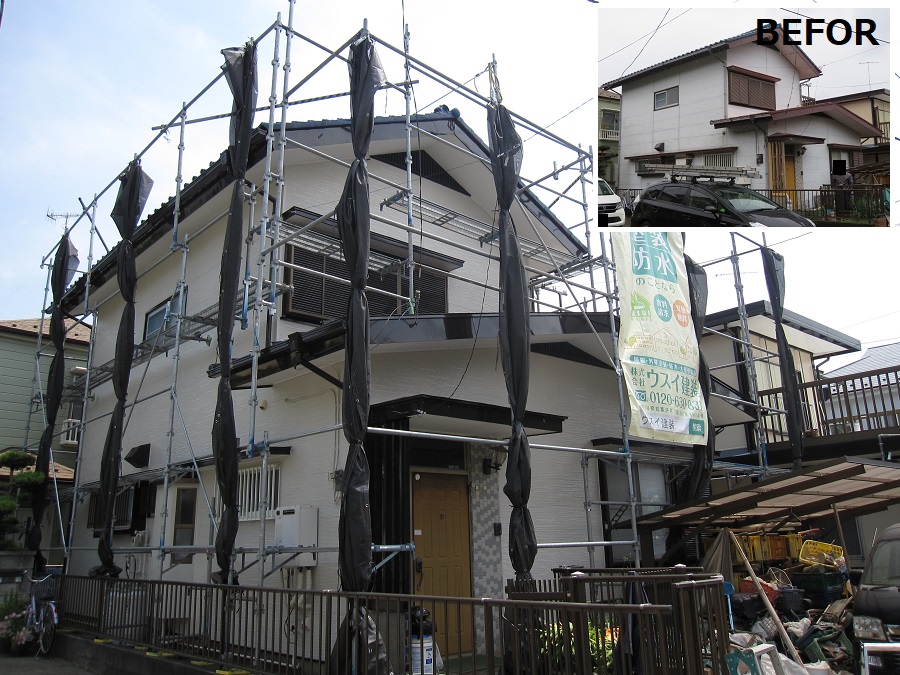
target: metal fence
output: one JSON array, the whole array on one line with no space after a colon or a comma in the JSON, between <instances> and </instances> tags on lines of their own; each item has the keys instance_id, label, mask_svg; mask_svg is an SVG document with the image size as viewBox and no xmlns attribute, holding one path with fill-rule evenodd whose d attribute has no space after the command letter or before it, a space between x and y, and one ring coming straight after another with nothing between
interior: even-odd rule
<instances>
[{"instance_id":1,"label":"metal fence","mask_svg":"<svg viewBox=\"0 0 900 675\"><path fill-rule=\"evenodd\" d=\"M648 577L620 575L593 582L562 579L549 581L577 598L558 595L552 600L478 599L219 586L185 583L65 576L60 589L61 625L90 634L184 657L267 673L344 673L331 660L339 652L344 663L358 663L369 652L383 653L397 673L444 673L589 674L606 675L641 670L664 675L696 675L708 667L712 673L727 673L723 654L727 641L727 613L721 578L690 579L683 576L647 581ZM372 626L372 638L366 645L338 629L349 613ZM670 598L671 602L647 602L649 595ZM428 623L415 621L424 609L429 615ZM629 603L628 593L639 600Z\"/></svg>"},{"instance_id":2,"label":"metal fence","mask_svg":"<svg viewBox=\"0 0 900 675\"><path fill-rule=\"evenodd\" d=\"M826 187L808 190L775 190L761 189L755 190L783 207L819 222L838 221L870 221L886 214L886 206L884 188L878 185L860 185L844 187ZM642 194L644 188L619 188L616 193L633 201Z\"/></svg>"},{"instance_id":3,"label":"metal fence","mask_svg":"<svg viewBox=\"0 0 900 675\"><path fill-rule=\"evenodd\" d=\"M900 368L895 366L845 376L819 379L812 382L800 384L804 432L810 436L833 436L861 431L884 430L900 426ZM774 410L762 419L768 442L787 441L787 425L784 413L776 412L784 409L783 390L779 388L759 391L760 404Z\"/></svg>"}]
</instances>

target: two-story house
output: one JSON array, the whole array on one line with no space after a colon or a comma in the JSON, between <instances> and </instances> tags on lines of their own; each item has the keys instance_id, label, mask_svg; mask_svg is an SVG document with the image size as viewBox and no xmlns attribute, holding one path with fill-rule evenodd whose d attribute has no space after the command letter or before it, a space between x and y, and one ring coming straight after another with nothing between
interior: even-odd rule
<instances>
[{"instance_id":1,"label":"two-story house","mask_svg":"<svg viewBox=\"0 0 900 675\"><path fill-rule=\"evenodd\" d=\"M860 138L880 137L881 130L870 120L833 100L806 104L800 85L822 74L820 69L800 47L779 42L771 46L757 45L755 29L693 50L605 83L603 88L621 90L620 158L619 188L640 189L675 171L734 176L737 181L756 189L777 190L817 189L823 185L832 185L832 173L843 173L847 166L840 162L849 147L860 147Z\"/></svg>"},{"instance_id":2,"label":"two-story house","mask_svg":"<svg viewBox=\"0 0 900 675\"><path fill-rule=\"evenodd\" d=\"M424 592L465 597L502 594L502 580L513 575L506 555L510 506L501 491L503 453L480 439L502 439L509 435L509 404L497 352L497 241L492 237L496 194L490 171L487 146L457 113L443 109L412 118L420 134L412 160L416 312L409 312L403 261L408 252L406 191L406 134L404 118L378 118L370 148L372 240L369 264L372 405L369 425L437 437L368 434L365 447L372 470L371 501L374 542L386 545L413 544L425 571ZM272 449L264 477L268 486L266 544L275 545L284 511L302 512L311 524L303 541L324 550L292 563L312 570L308 582L319 588L335 588L339 506L334 498L347 447L340 425L347 292L346 269L331 212L340 194L347 169L325 156L351 157L347 120L289 123L282 237L291 237L277 278L283 292L263 330L255 412L257 437L268 436ZM217 497L210 439L219 366L218 350L202 338L210 330L219 292L218 264L229 198L227 157L223 156L183 189L179 233L189 239L176 395L165 396L172 386L177 285L182 253L171 249L173 202L168 202L147 217L134 236L138 282L135 337L137 359L129 390L129 419L123 442L125 458L116 518L115 546L141 541L204 547L210 542ZM583 458L578 452L552 451L541 446L591 449L591 439L614 434L621 424L610 346L597 341L595 334L608 335L608 315L553 311L532 315L531 382L525 425L532 440L534 473L542 475L532 494L532 514L540 542L585 541ZM78 513L71 571L84 572L96 564L94 532L98 525L92 491L98 487L105 414L115 403L108 365L115 354L115 330L96 330L90 418L102 420L86 427L79 485L88 496ZM529 189L523 189L513 209L531 278L583 259L587 249ZM259 496L263 461L245 452L239 475L240 527L237 546L256 548L260 538ZM239 443L248 444L253 330L240 330L235 328L232 376ZM117 253L114 249L91 272L90 300L100 326L116 326L124 304L115 282ZM156 577L162 564L167 579L208 580L206 556L139 554L140 574ZM404 553L385 566L376 578L381 590L408 591L412 586L410 557ZM259 127L251 139L248 183L262 183L267 129ZM588 563L585 548L540 554L535 573L546 575L561 562ZM70 309L84 302L86 277L71 288L63 304ZM595 509L586 516L599 537L601 515ZM560 521L559 503L580 513ZM244 207L260 214L258 193ZM598 474L588 476L588 489L597 494ZM649 475L662 468L649 462L644 470Z\"/></svg>"},{"instance_id":3,"label":"two-story house","mask_svg":"<svg viewBox=\"0 0 900 675\"><path fill-rule=\"evenodd\" d=\"M605 180L615 189L618 183L619 153L619 129L620 101L621 97L619 93L605 89L598 88L598 120L599 138L596 171L596 175Z\"/></svg>"}]
</instances>

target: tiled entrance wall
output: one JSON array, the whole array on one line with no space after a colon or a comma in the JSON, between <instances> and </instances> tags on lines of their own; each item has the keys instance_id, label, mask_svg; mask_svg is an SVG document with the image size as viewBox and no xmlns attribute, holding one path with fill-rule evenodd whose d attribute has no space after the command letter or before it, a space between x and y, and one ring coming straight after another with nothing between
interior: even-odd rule
<instances>
[{"instance_id":1,"label":"tiled entrance wall","mask_svg":"<svg viewBox=\"0 0 900 675\"><path fill-rule=\"evenodd\" d=\"M494 523L501 522L500 509L500 501L502 494L503 469L486 474L482 473L483 459L492 457L492 449L486 446L470 444L468 462L469 470L472 561L473 597L504 598L502 571L502 537L494 534ZM476 621L476 644L484 645L484 621ZM495 634L495 644L499 644L499 636Z\"/></svg>"}]
</instances>

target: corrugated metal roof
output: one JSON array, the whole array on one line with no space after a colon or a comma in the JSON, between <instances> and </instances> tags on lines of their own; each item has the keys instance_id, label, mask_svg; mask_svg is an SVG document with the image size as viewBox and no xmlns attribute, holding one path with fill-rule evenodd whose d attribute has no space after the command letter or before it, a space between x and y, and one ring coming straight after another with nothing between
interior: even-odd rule
<instances>
[{"instance_id":1,"label":"corrugated metal roof","mask_svg":"<svg viewBox=\"0 0 900 675\"><path fill-rule=\"evenodd\" d=\"M865 355L860 359L852 363L827 373L827 377L839 377L891 367L900 367L900 342L867 348Z\"/></svg>"},{"instance_id":2,"label":"corrugated metal roof","mask_svg":"<svg viewBox=\"0 0 900 675\"><path fill-rule=\"evenodd\" d=\"M851 516L880 511L900 501L900 464L857 457L844 457L811 466L802 470L768 478L755 483L683 505L673 506L638 518L638 526L652 530L676 525L707 528L752 526L756 525L779 526L794 525L802 520L833 516L834 505L845 515Z\"/></svg>"}]
</instances>

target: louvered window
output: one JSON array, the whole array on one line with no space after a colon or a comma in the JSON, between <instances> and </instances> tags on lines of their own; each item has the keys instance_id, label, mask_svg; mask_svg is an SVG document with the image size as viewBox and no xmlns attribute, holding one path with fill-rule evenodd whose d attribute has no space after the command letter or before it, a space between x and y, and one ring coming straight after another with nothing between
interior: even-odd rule
<instances>
[{"instance_id":1,"label":"louvered window","mask_svg":"<svg viewBox=\"0 0 900 675\"><path fill-rule=\"evenodd\" d=\"M262 485L262 465L240 469L238 473L238 498L239 520L259 520L259 507ZM276 464L268 465L266 488L267 500L266 518L270 519L275 517L275 510L280 506L280 466Z\"/></svg>"},{"instance_id":2,"label":"louvered window","mask_svg":"<svg viewBox=\"0 0 900 675\"><path fill-rule=\"evenodd\" d=\"M311 319L319 321L343 317L346 313L350 291L350 285L300 270L285 268L285 280L294 287L285 300L285 312L287 316L307 320ZM422 314L444 314L447 308L447 279L441 275L425 271L416 271L415 286L419 300L418 312ZM294 265L342 279L348 279L348 270L344 261L322 252L311 251L299 245L287 248L287 257ZM398 295L408 295L408 280L403 277L402 260L389 257L389 262L379 269L369 269L368 286ZM371 291L367 293L370 317L385 317L402 311L403 300ZM385 254L378 254L379 258L388 259Z\"/></svg>"},{"instance_id":3,"label":"louvered window","mask_svg":"<svg viewBox=\"0 0 900 675\"><path fill-rule=\"evenodd\" d=\"M775 110L775 82L755 78L742 73L731 71L729 75L729 103L767 110Z\"/></svg>"},{"instance_id":4,"label":"louvered window","mask_svg":"<svg viewBox=\"0 0 900 675\"><path fill-rule=\"evenodd\" d=\"M134 498L134 487L129 487L117 494L115 502L113 527L115 531L127 530L131 528ZM97 492L91 492L89 497L88 514L88 529L101 530L104 525L100 511L100 500Z\"/></svg>"}]
</instances>

